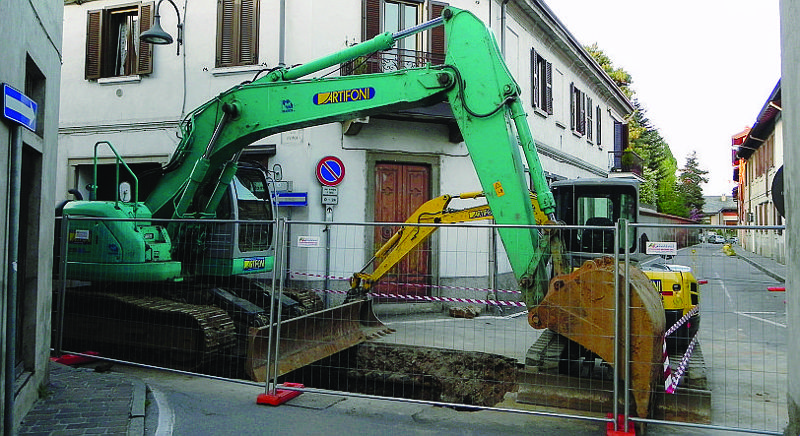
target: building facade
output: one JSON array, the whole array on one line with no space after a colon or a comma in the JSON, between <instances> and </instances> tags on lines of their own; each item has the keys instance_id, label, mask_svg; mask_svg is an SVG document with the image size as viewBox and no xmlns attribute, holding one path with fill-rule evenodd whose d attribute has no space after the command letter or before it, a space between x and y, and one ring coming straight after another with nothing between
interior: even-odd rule
<instances>
[{"instance_id":1,"label":"building facade","mask_svg":"<svg viewBox=\"0 0 800 436\"><path fill-rule=\"evenodd\" d=\"M776 175L783 165L783 157L784 153L781 110L781 89L779 81L758 114L755 123L746 133L733 135L733 146L735 150L733 157L734 171L734 179L738 184L734 191L738 205L738 224L743 225L766 226L782 226L785 222L775 205L776 193L782 197L782 186L776 190L775 181ZM744 249L775 259L781 263L785 262L786 251L784 231L752 230L740 230L739 239Z\"/></svg>"},{"instance_id":2,"label":"building facade","mask_svg":"<svg viewBox=\"0 0 800 436\"><path fill-rule=\"evenodd\" d=\"M0 124L0 167L6 169L0 179L0 203L4 212L0 215L0 239L4 248L0 251L2 294L0 301L0 346L1 363L0 393L4 400L0 406L4 419L0 426L0 433L9 434L39 396L40 388L47 383L50 344L50 328L53 216L57 151L63 5L52 2L0 2L0 40L3 44L3 61L0 65L0 81L33 100L38 108L34 113L30 104L21 113L24 119L36 119L32 131L5 117ZM12 103L5 102L4 107L11 107Z\"/></svg>"},{"instance_id":3,"label":"building facade","mask_svg":"<svg viewBox=\"0 0 800 436\"><path fill-rule=\"evenodd\" d=\"M76 189L85 195L96 141L111 141L135 171L145 171L165 165L178 142L179 122L190 111L225 90L280 65L298 65L344 49L380 33L408 28L438 16L447 3L429 0L369 0L268 2L261 0L221 0L215 3L178 2L177 8L183 25L183 45L149 46L138 42L137 34L151 26L155 3L118 0L65 1L65 42L58 182L58 200L70 199L67 190ZM278 171L296 192L308 193L308 206L281 208L280 213L294 220L359 222L368 221L401 222L423 201L441 194L467 192L481 189L468 154L448 107L440 105L290 131L257 140L249 147L255 150L276 150L261 162ZM458 0L448 5L472 11L495 32L509 68L523 90L528 118L548 178L607 177L627 144L624 123L634 107L541 0L491 1ZM397 47L359 62L316 74L331 76L387 71L443 62L446 45L441 28L401 41ZM321 188L313 173L318 162L325 156L337 156L346 166L346 177L338 187L338 205L333 209L323 206ZM336 271L357 271L366 259L334 255L332 268ZM176 36L177 12L163 2L160 12L162 28ZM309 269L313 261L294 255L292 268ZM107 150L98 150L100 163L114 162ZM447 265L432 265L432 269L446 275ZM364 235L366 246L379 243ZM320 231L309 228L310 237Z\"/></svg>"}]
</instances>

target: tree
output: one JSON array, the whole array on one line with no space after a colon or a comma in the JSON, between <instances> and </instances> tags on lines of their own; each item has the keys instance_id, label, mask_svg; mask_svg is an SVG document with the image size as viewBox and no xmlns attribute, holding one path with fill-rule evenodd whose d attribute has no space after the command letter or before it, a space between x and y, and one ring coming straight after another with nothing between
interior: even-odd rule
<instances>
[{"instance_id":1,"label":"tree","mask_svg":"<svg viewBox=\"0 0 800 436\"><path fill-rule=\"evenodd\" d=\"M628 120L629 140L629 147L643 159L643 174L644 182L640 187L640 197L642 202L655 205L660 212L686 217L695 209L702 210L703 205L694 200L696 192L690 192L683 188L684 181L678 177L678 166L669 146L658 130L647 117L645 108L636 97L636 93L630 86L633 80L630 74L620 67L615 67L610 58L595 43L585 48L588 52L631 101L635 110ZM696 164L696 156L694 156L694 168L701 177L708 172L701 172ZM700 190L699 195L702 201L702 190L697 182L694 186ZM691 194L692 201L687 201L687 194Z\"/></svg>"},{"instance_id":2,"label":"tree","mask_svg":"<svg viewBox=\"0 0 800 436\"><path fill-rule=\"evenodd\" d=\"M586 50L603 69L630 100L635 92L629 88L632 82L632 78L630 74L620 67L615 68L609 57L599 48L597 43L595 43L590 46L585 47Z\"/></svg>"},{"instance_id":3,"label":"tree","mask_svg":"<svg viewBox=\"0 0 800 436\"><path fill-rule=\"evenodd\" d=\"M680 189L686 203L686 207L697 214L703 210L705 203L701 183L708 183L709 179L706 176L709 172L700 168L697 156L696 151L692 151L687 158L685 166L681 170L681 174L679 178L680 182Z\"/></svg>"}]
</instances>

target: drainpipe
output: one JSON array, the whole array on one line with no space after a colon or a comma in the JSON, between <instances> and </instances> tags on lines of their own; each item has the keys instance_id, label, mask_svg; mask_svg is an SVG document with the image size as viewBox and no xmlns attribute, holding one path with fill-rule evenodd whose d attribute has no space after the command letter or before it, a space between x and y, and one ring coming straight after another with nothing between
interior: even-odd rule
<instances>
[{"instance_id":1,"label":"drainpipe","mask_svg":"<svg viewBox=\"0 0 800 436\"><path fill-rule=\"evenodd\" d=\"M8 212L7 284L6 319L6 337L4 391L4 430L7 435L15 435L14 401L16 371L17 315L17 268L18 262L19 228L20 191L21 181L21 158L22 146L21 125L12 129L10 157L10 170Z\"/></svg>"},{"instance_id":2,"label":"drainpipe","mask_svg":"<svg viewBox=\"0 0 800 436\"><path fill-rule=\"evenodd\" d=\"M285 18L286 20L286 7L285 0L280 0L279 21L279 52L278 67L285 67L285 55L286 33Z\"/></svg>"},{"instance_id":3,"label":"drainpipe","mask_svg":"<svg viewBox=\"0 0 800 436\"><path fill-rule=\"evenodd\" d=\"M501 9L500 13L501 17L501 27L500 34L501 42L500 40L501 45L500 49L503 56L505 58L506 49L505 51L506 36L506 17L507 13L506 10L506 6L509 0L502 0L501 5Z\"/></svg>"}]
</instances>

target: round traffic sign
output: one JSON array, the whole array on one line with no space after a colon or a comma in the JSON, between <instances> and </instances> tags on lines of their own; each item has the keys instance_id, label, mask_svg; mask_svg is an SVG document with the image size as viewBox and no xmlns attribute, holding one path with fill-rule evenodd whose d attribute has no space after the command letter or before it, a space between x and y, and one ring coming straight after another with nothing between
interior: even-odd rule
<instances>
[{"instance_id":1,"label":"round traffic sign","mask_svg":"<svg viewBox=\"0 0 800 436\"><path fill-rule=\"evenodd\" d=\"M318 163L316 169L316 175L319 182L326 186L335 186L341 183L345 174L345 166L339 158L332 156L328 156L321 159Z\"/></svg>"}]
</instances>

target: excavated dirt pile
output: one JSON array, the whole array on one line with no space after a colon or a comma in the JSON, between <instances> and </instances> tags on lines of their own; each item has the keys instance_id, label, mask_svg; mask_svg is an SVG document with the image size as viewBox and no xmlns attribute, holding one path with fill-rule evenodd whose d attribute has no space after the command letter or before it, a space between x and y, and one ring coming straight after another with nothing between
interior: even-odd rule
<instances>
[{"instance_id":1,"label":"excavated dirt pile","mask_svg":"<svg viewBox=\"0 0 800 436\"><path fill-rule=\"evenodd\" d=\"M516 363L514 359L492 354L393 344L365 343L319 363L299 374L288 376L286 380L297 381L301 377L308 386L375 395L478 406L493 406L502 401L505 393L516 390Z\"/></svg>"}]
</instances>

